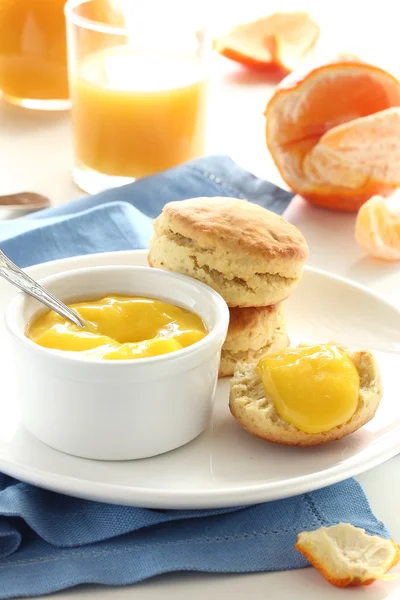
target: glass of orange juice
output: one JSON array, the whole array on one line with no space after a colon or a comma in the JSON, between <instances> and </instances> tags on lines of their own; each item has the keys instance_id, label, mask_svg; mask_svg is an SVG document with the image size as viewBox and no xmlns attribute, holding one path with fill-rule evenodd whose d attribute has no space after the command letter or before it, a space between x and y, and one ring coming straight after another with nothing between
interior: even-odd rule
<instances>
[{"instance_id":1,"label":"glass of orange juice","mask_svg":"<svg viewBox=\"0 0 400 600\"><path fill-rule=\"evenodd\" d=\"M90 193L121 185L175 166L204 154L207 93L207 51L209 44L205 29L193 9L192 2L172 0L165 1L109 0L108 11L96 12L97 0L69 0L66 5L69 71L72 106L72 119L75 162L73 172L74 181L84 190Z\"/></svg>"},{"instance_id":2,"label":"glass of orange juice","mask_svg":"<svg viewBox=\"0 0 400 600\"><path fill-rule=\"evenodd\" d=\"M12 103L29 108L55 110L69 108L66 39L64 11L65 0L0 0L0 89L4 98Z\"/></svg>"}]
</instances>

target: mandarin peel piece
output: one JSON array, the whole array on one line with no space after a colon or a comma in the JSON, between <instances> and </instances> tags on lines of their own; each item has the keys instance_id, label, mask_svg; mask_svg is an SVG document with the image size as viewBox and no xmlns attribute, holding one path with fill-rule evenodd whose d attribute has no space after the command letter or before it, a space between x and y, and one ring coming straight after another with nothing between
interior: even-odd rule
<instances>
[{"instance_id":1,"label":"mandarin peel piece","mask_svg":"<svg viewBox=\"0 0 400 600\"><path fill-rule=\"evenodd\" d=\"M400 548L393 540L384 538L380 536L367 534L365 530L346 523L341 523L328 527L321 527L316 530L308 532L301 532L298 536L295 547L322 576L331 584L339 588L371 585L377 580L391 580L399 578L400 574L387 574L389 570L397 564L400 558Z\"/></svg>"},{"instance_id":2,"label":"mandarin peel piece","mask_svg":"<svg viewBox=\"0 0 400 600\"><path fill-rule=\"evenodd\" d=\"M314 47L319 37L319 27L306 12L278 12L248 23L238 25L225 35L214 41L214 49L222 55L245 66L255 68L268 70L276 68L281 69L283 73L288 73L297 68L303 59Z\"/></svg>"}]
</instances>

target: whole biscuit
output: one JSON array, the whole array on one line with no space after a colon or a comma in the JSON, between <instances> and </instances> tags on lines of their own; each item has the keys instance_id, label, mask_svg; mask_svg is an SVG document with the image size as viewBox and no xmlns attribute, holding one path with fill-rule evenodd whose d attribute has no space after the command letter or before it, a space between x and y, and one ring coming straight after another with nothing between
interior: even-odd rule
<instances>
[{"instance_id":1,"label":"whole biscuit","mask_svg":"<svg viewBox=\"0 0 400 600\"><path fill-rule=\"evenodd\" d=\"M231 307L254 307L271 305L282 301L289 295L301 277L304 263L308 256L308 248L303 236L296 227L287 222L284 218L253 203L233 198L198 198L168 203L154 223L154 234L150 243L149 265L185 274L204 282L220 293Z\"/></svg>"}]
</instances>

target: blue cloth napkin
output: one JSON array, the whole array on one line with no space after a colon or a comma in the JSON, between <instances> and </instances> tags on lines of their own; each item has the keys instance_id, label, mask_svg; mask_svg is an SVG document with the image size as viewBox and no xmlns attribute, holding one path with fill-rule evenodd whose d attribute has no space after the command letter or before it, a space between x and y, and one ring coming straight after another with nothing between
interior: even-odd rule
<instances>
[{"instance_id":1,"label":"blue cloth napkin","mask_svg":"<svg viewBox=\"0 0 400 600\"><path fill-rule=\"evenodd\" d=\"M344 521L362 527L372 534L388 535L383 524L375 518L358 483L352 479L312 493L285 500L234 509L187 511L160 511L103 504L77 499L43 490L0 474L0 598L41 595L86 583L121 585L137 582L166 572L187 571L235 573L282 570L307 566L305 559L294 549L297 533ZM40 212L31 217L0 223L0 246L14 261L23 266L74 255L146 247L151 231L151 221L168 201L198 196L233 196L253 201L279 213L283 212L291 200L290 194L242 170L227 157L209 157L123 187Z\"/></svg>"},{"instance_id":2,"label":"blue cloth napkin","mask_svg":"<svg viewBox=\"0 0 400 600\"><path fill-rule=\"evenodd\" d=\"M97 195L80 199L58 207L44 210L27 217L0 223L0 247L12 260L22 267L66 257L100 252L146 248L152 231L152 221L160 212L166 202L202 196L231 196L249 200L280 214L286 209L293 195L268 182L258 178L239 167L229 157L215 156L196 160L174 169L139 180L133 184L103 192Z\"/></svg>"},{"instance_id":3,"label":"blue cloth napkin","mask_svg":"<svg viewBox=\"0 0 400 600\"><path fill-rule=\"evenodd\" d=\"M220 573L245 573L299 568L307 566L307 562L294 548L298 532L343 521L362 527L372 534L388 535L383 524L376 520L358 483L352 479L318 491L293 498L235 510L195 511L160 511L103 504L76 499L39 489L3 476L0 480L0 568L0 598L41 595L82 584L92 583L114 585L131 584L166 572L189 571Z\"/></svg>"}]
</instances>

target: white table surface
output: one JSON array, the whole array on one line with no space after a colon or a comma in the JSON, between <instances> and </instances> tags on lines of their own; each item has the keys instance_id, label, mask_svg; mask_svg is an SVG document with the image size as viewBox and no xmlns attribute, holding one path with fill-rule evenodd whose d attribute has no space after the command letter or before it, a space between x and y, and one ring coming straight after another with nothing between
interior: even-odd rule
<instances>
[{"instance_id":1,"label":"white table surface","mask_svg":"<svg viewBox=\"0 0 400 600\"><path fill-rule=\"evenodd\" d=\"M223 600L237 600L247 597L253 600L277 599L284 600L293 598L295 593L297 600L362 598L366 600L396 599L400 597L400 581L377 583L367 588L347 590L339 590L328 585L313 568L288 572L239 576L186 574L163 577L138 585L123 588L85 587L57 594L58 600L92 600L95 596L104 600L122 600L127 597L136 600L165 600L202 599L206 596ZM51 197L53 204L65 203L82 195L70 178L71 150L70 118L68 113L38 113L21 110L0 102L0 194L29 190L43 193ZM212 87L208 137L208 153L228 153L240 164L260 176L282 184L265 147L263 111L272 89L259 75L246 75L222 59L215 63L216 76ZM301 200L296 198L286 216L301 229L310 247L309 264L350 278L370 287L400 306L400 263L386 264L364 257L354 241L354 216L335 213L311 207ZM395 539L400 543L400 455L381 466L358 477L378 518L382 519Z\"/></svg>"}]
</instances>

